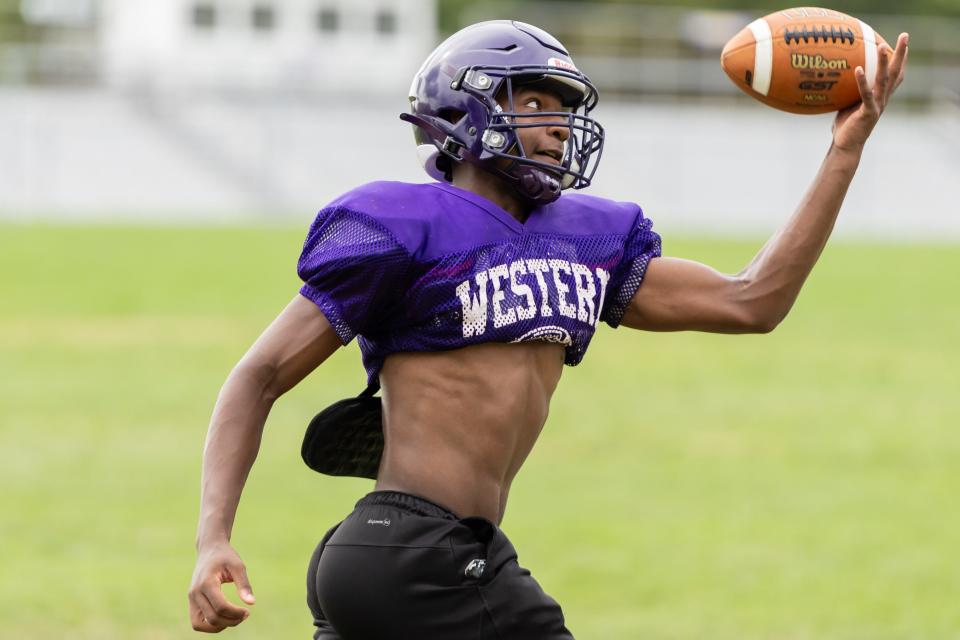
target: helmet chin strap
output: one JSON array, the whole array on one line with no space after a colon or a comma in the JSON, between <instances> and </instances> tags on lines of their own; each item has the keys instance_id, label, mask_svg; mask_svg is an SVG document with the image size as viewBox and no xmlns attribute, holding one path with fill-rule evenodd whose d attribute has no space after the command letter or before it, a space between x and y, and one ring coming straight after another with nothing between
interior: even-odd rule
<instances>
[{"instance_id":1,"label":"helmet chin strap","mask_svg":"<svg viewBox=\"0 0 960 640\"><path fill-rule=\"evenodd\" d=\"M505 168L496 167L494 162L483 162L480 166L486 170L502 178L506 178L514 186L524 203L533 206L545 205L556 201L560 196L563 188L559 179L547 171L514 160Z\"/></svg>"},{"instance_id":2,"label":"helmet chin strap","mask_svg":"<svg viewBox=\"0 0 960 640\"><path fill-rule=\"evenodd\" d=\"M561 194L561 184L557 178L538 168L520 164L511 172L516 181L517 189L523 198L531 204L538 205L548 204L558 199Z\"/></svg>"}]
</instances>

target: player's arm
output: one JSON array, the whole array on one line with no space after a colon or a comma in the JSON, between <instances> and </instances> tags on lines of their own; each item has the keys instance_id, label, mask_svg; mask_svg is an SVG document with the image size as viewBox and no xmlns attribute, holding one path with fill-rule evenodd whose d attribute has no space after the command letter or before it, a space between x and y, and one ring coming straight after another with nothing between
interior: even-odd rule
<instances>
[{"instance_id":1,"label":"player's arm","mask_svg":"<svg viewBox=\"0 0 960 640\"><path fill-rule=\"evenodd\" d=\"M243 602L253 604L254 598L243 562L230 544L231 532L242 489L257 454L266 418L275 400L294 386L341 346L341 340L315 304L298 294L257 340L230 373L218 396L207 435L203 459L200 518L197 535L198 558L189 593L190 619L196 631L217 632L240 623L248 617L249 611L227 601L220 588L224 582L235 582Z\"/></svg>"},{"instance_id":2,"label":"player's arm","mask_svg":"<svg viewBox=\"0 0 960 640\"><path fill-rule=\"evenodd\" d=\"M862 99L860 104L838 113L833 130L833 143L818 173L794 214L770 239L745 269L735 275L725 275L696 262L672 258L651 259L643 283L624 312L622 324L633 328L657 331L696 330L724 333L766 332L772 330L788 313L829 238L845 195L858 166L864 145L891 95L903 80L907 53L907 34L900 34L895 52L886 45L880 46L877 76L873 88L869 88L862 68L855 72Z\"/></svg>"}]
</instances>

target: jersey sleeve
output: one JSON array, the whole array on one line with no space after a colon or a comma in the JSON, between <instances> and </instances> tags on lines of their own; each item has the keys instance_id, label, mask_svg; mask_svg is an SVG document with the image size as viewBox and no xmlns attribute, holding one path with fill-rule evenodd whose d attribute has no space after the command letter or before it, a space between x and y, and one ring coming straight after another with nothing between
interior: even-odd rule
<instances>
[{"instance_id":1,"label":"jersey sleeve","mask_svg":"<svg viewBox=\"0 0 960 640\"><path fill-rule=\"evenodd\" d=\"M638 213L632 229L628 234L625 240L623 256L611 273L609 287L601 314L601 319L614 329L618 327L629 303L640 287L651 259L661 256L661 238L652 228L652 221L644 217L642 210Z\"/></svg>"},{"instance_id":2,"label":"jersey sleeve","mask_svg":"<svg viewBox=\"0 0 960 640\"><path fill-rule=\"evenodd\" d=\"M374 333L388 324L392 309L406 291L412 259L406 248L387 227L369 215L342 208L323 209L311 225L298 262L298 274L304 283L299 292L317 305L345 345L357 335Z\"/></svg>"}]
</instances>

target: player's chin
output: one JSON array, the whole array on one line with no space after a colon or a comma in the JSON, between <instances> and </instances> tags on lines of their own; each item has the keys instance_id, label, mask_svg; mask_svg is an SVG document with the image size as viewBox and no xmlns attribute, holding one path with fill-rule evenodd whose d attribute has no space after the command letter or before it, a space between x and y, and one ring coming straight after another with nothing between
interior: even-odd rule
<instances>
[{"instance_id":1,"label":"player's chin","mask_svg":"<svg viewBox=\"0 0 960 640\"><path fill-rule=\"evenodd\" d=\"M564 169L560 161L552 156L541 154L535 154L530 158L538 163L537 168L558 178L562 177L564 173Z\"/></svg>"}]
</instances>

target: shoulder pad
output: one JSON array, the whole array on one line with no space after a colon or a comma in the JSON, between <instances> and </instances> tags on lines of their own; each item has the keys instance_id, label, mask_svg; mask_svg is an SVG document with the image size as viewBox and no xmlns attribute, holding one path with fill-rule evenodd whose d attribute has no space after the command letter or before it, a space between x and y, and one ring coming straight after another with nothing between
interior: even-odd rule
<instances>
[{"instance_id":1,"label":"shoulder pad","mask_svg":"<svg viewBox=\"0 0 960 640\"><path fill-rule=\"evenodd\" d=\"M329 203L323 210L345 210L368 217L380 223L395 235L411 254L416 253L423 245L428 234L429 216L425 215L432 207L425 206L424 198L428 196L431 190L424 188L428 185L388 181L377 181L362 185L343 194Z\"/></svg>"},{"instance_id":2,"label":"shoulder pad","mask_svg":"<svg viewBox=\"0 0 960 640\"><path fill-rule=\"evenodd\" d=\"M643 218L640 206L630 202L620 202L600 197L576 193L563 194L557 201L545 207L545 214L559 229L576 230L577 235L629 234L637 224L638 217Z\"/></svg>"}]
</instances>

